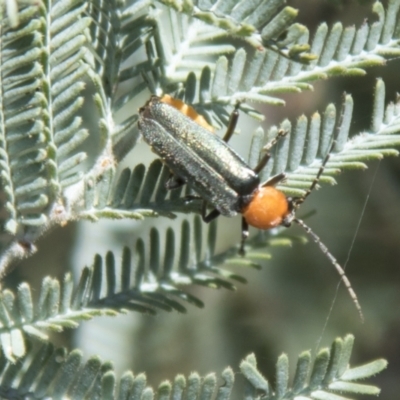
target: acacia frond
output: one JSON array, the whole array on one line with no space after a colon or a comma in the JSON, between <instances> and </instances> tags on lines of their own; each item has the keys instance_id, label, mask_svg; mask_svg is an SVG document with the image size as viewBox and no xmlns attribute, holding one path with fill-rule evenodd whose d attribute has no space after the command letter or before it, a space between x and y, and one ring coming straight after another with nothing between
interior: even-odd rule
<instances>
[{"instance_id":1,"label":"acacia frond","mask_svg":"<svg viewBox=\"0 0 400 400\"><path fill-rule=\"evenodd\" d=\"M45 330L61 331L65 328L76 328L80 322L101 315L113 316L130 310L145 313L154 314L158 311L170 311L187 312L182 302L202 307L202 301L192 295L185 292L182 288L189 285L200 285L210 288L235 290L235 282L246 283L245 278L229 271L225 266L234 264L245 267L260 268L258 263L239 256L236 246L217 254L215 252L217 235L215 222L209 225L206 241L203 237L201 219L196 216L192 227L187 220L181 224L179 253L176 255L176 234L171 228L167 229L165 239L165 249L161 247L160 232L154 228L150 231L150 244L148 250L142 239L137 240L133 260L129 248L124 248L120 267L116 265L115 256L111 251L104 258L96 254L92 267L83 268L79 283L76 287L68 273L61 284L57 279L45 277L37 301L33 300L30 286L24 283L19 286L17 295L6 289L1 293L0 304L0 328L1 346L8 359L25 355L25 334L41 340L48 340ZM257 236L249 241L249 257L263 259L270 258L269 253L257 254L257 247L272 245L285 245L289 243L287 239L281 238L270 240L264 237Z\"/></svg>"},{"instance_id":2,"label":"acacia frond","mask_svg":"<svg viewBox=\"0 0 400 400\"><path fill-rule=\"evenodd\" d=\"M175 218L174 212L200 212L200 203L195 201L187 202L184 197L189 194L187 187L183 196L182 187L172 191L166 190L166 183L170 175L169 169L163 165L160 159L155 159L146 171L144 164L138 164L132 171L127 167L116 177L114 168L109 169L95 182L91 179L86 180L84 209L78 213L79 217L95 221L101 218L120 219L124 218L135 219L140 219L151 216L165 216L171 218Z\"/></svg>"},{"instance_id":3,"label":"acacia frond","mask_svg":"<svg viewBox=\"0 0 400 400\"><path fill-rule=\"evenodd\" d=\"M151 400L156 399L194 400L200 397L205 400L227 400L238 395L234 390L235 378L240 377L229 366L218 377L214 372L203 377L193 371L188 377L177 375L173 382L163 381L156 390L147 385L146 375L142 373L135 376L128 370L118 379L111 363L102 361L98 356L92 356L85 362L81 351L74 350L68 354L65 349L46 344L32 350L15 364L0 355L0 395L5 398L62 399L60 398L85 399ZM379 394L379 389L375 386L357 382L371 377L386 368L387 362L381 359L353 368L349 364L354 339L353 335L347 335L344 339L338 338L333 342L331 350L325 348L319 352L311 366L311 355L309 351L303 352L299 357L293 386L289 387L288 358L285 354L278 359L274 391L268 382L257 369L255 355L249 355L240 363L240 369L246 380L244 391L240 396L249 399L258 399L261 393L266 400L286 399L291 400L349 400L340 393L352 394L375 395Z\"/></svg>"},{"instance_id":4,"label":"acacia frond","mask_svg":"<svg viewBox=\"0 0 400 400\"><path fill-rule=\"evenodd\" d=\"M188 102L204 113L218 126L227 121L226 106L241 101L254 101L277 105L285 103L276 95L287 92L299 92L312 89L311 82L339 75L364 75L366 68L384 64L386 60L396 57L400 54L399 40L400 0L391 1L386 12L380 2L374 3L373 10L380 20L369 25L367 21L358 29L352 26L345 28L339 22L330 31L325 23L318 28L310 45L316 58L307 65L288 59L288 57L270 49L238 50L230 61L223 55L232 51L233 47L224 35L225 31L184 15L193 11L192 7L206 8L209 15L216 13L222 18L226 14L229 20L230 12L234 13L251 3L251 18L261 19L260 9L264 7L273 13L282 7L281 2L262 1L241 3L220 1L212 5L190 5L168 0L169 10L163 10L167 15L160 16L159 10L145 14L150 2L138 2L125 10L119 5L106 7L98 21L99 26L95 33L101 38L107 31L107 47L100 49L98 57L106 61L95 68L94 80L101 79L106 92L99 92L97 99L103 118L102 126L113 139L115 154L118 160L124 157L137 141L138 133L136 129L137 112L118 124L108 118L110 113L115 113L146 88L157 94L176 92L177 97L182 97L182 85L185 81ZM309 46L309 33L304 27L295 35L298 46ZM111 94L116 93L118 86L130 79L134 79L134 87L126 94L124 90L115 99ZM121 63L129 57L136 56L145 49L146 58L136 57L137 61L127 68L123 68ZM242 105L242 110L259 118L263 117L250 106ZM111 22L117 18L119 12L123 16L121 26L116 28Z\"/></svg>"},{"instance_id":5,"label":"acacia frond","mask_svg":"<svg viewBox=\"0 0 400 400\"><path fill-rule=\"evenodd\" d=\"M341 108L338 112L333 104L329 104L322 115L315 113L308 119L305 115L300 116L293 127L289 120L283 121L278 128L289 132L276 146L269 163L260 174L262 181L267 180L270 176L283 172L287 172L287 179L277 186L283 191L288 194L301 196L310 185L314 178L333 141L335 142L331 155L320 181L335 184L332 175L338 174L342 169L363 169L367 168L365 161L398 155L398 151L394 147L400 146L400 102L398 98L396 103L391 103L385 108L385 86L382 80L378 78L375 90L371 127L369 131L363 132L349 139L349 134L353 109L353 98L346 94ZM260 128L253 137L249 163L254 166L263 152L262 147L277 135L278 127L273 127L265 134Z\"/></svg>"},{"instance_id":6,"label":"acacia frond","mask_svg":"<svg viewBox=\"0 0 400 400\"><path fill-rule=\"evenodd\" d=\"M248 381L247 389L250 393L250 398L255 398L261 391L266 400L284 399L303 400L348 400L348 397L343 397L341 393L351 394L378 395L380 391L377 387L362 383L356 383L356 381L374 376L387 367L386 360L377 360L359 367L350 368L349 363L354 341L353 335L347 335L344 339L338 338L334 341L330 350L326 348L319 351L312 366L310 352L306 351L300 354L292 386L289 386L289 370L288 357L284 354L279 357L276 367L276 377L274 390L270 384L260 373L257 369L255 355L248 356L240 365L241 371Z\"/></svg>"},{"instance_id":7,"label":"acacia frond","mask_svg":"<svg viewBox=\"0 0 400 400\"><path fill-rule=\"evenodd\" d=\"M193 96L192 104L197 108L197 101L201 107L211 108L235 103L239 101L253 101L279 105L285 102L276 95L288 92L300 92L304 90L312 90L312 82L337 76L358 76L366 74L366 68L384 65L387 60L397 58L400 54L400 0L392 0L385 11L379 0L373 4L373 12L378 16L378 21L370 24L366 21L357 29L353 26L345 27L340 23L336 23L330 30L325 22L318 27L310 44L312 53L317 57L308 64L303 64L293 61L271 50L255 50L251 52L240 48L230 60L222 55L216 62L209 65L213 72L211 81L210 72L204 70L200 80L201 90ZM302 43L307 43L309 39L309 32L305 31L297 40ZM167 38L163 37L163 45L168 46ZM199 70L195 69L196 77L200 76ZM185 84L193 84L193 78Z\"/></svg>"},{"instance_id":8,"label":"acacia frond","mask_svg":"<svg viewBox=\"0 0 400 400\"><path fill-rule=\"evenodd\" d=\"M189 16L198 19L215 28L217 37L230 36L247 39L245 40L259 50L263 47L270 48L288 58L299 61L306 62L314 58L307 52L310 46L300 44L296 41L308 30L303 25L293 22L297 16L298 10L285 5L286 0L255 0L251 1L245 0L236 1L228 0L222 0L214 2L207 0L190 1L168 0L161 0L163 4ZM214 34L208 33L211 40Z\"/></svg>"},{"instance_id":9,"label":"acacia frond","mask_svg":"<svg viewBox=\"0 0 400 400\"><path fill-rule=\"evenodd\" d=\"M81 127L82 119L78 115L83 102L82 92L85 85L83 80L88 68L83 61L86 51L84 45L87 41L86 30L90 23L90 18L84 17L85 5L63 0L58 2L51 10L46 9L46 5L40 2L29 2L20 9L18 26L14 28L6 17L2 22L1 73L0 138L2 192L6 199L2 203L2 230L13 237L22 237L25 229L29 228L31 233L42 228L48 219L49 208L57 201L61 201L61 195L64 188L80 180L82 176L75 168L85 160L86 154L78 148L88 136L88 131ZM43 13L51 13L51 18L43 18Z\"/></svg>"},{"instance_id":10,"label":"acacia frond","mask_svg":"<svg viewBox=\"0 0 400 400\"><path fill-rule=\"evenodd\" d=\"M142 80L142 74L157 70L159 62L154 59L153 51L149 42L155 32L155 20L148 13L148 8L151 2L146 0L137 1L126 8L124 1L113 1L94 0L89 3L87 12L93 21L90 30L95 56L89 62L91 68L89 72L95 85L96 91L94 98L99 110L100 133L103 142L107 143L111 139L113 147L113 157L118 161L123 158L136 143L138 135L136 128L137 116L136 112L118 123L113 116L125 105L143 91L148 85ZM128 91L119 91L121 86L131 79L136 79L134 87ZM143 61L141 54L145 49L147 53L147 60ZM135 60L126 67L126 60L131 58Z\"/></svg>"},{"instance_id":11,"label":"acacia frond","mask_svg":"<svg viewBox=\"0 0 400 400\"><path fill-rule=\"evenodd\" d=\"M153 82L148 78L149 83L154 83L150 90L154 93L158 93L164 87L178 83L186 79L189 72L199 75L202 69L207 66L213 65L218 56L235 52L235 46L226 40L227 39L225 31L206 24L197 19L189 18L187 15L178 13L171 9L167 9L167 15L162 14L154 16L156 22L153 39L153 56L158 58L159 73L161 77L161 81L153 78Z\"/></svg>"}]
</instances>

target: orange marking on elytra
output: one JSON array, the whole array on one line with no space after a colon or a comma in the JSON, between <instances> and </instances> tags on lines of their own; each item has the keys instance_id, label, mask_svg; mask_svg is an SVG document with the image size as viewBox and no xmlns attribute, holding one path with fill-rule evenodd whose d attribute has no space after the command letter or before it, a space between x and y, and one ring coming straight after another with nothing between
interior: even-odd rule
<instances>
[{"instance_id":1,"label":"orange marking on elytra","mask_svg":"<svg viewBox=\"0 0 400 400\"><path fill-rule=\"evenodd\" d=\"M169 95L164 95L160 100L164 103L169 105L173 107L192 120L202 127L206 129L211 132L215 131L213 127L208 123L202 115L198 114L194 108L180 100L174 98Z\"/></svg>"}]
</instances>

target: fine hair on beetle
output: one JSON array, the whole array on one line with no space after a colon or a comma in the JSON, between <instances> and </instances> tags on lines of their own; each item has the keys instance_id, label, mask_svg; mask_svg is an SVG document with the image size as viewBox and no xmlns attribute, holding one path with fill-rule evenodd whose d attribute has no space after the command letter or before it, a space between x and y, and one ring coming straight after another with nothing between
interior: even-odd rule
<instances>
[{"instance_id":1,"label":"fine hair on beetle","mask_svg":"<svg viewBox=\"0 0 400 400\"><path fill-rule=\"evenodd\" d=\"M238 120L240 103L236 104L230 118L225 135L221 138L212 131L212 127L193 108L182 101L166 95L161 98L154 95L139 111L139 128L144 139L170 170L172 174L166 184L167 189L175 189L188 182L199 196L189 196L188 201L199 199L203 200L201 214L204 222L208 223L220 215L231 216L242 214L242 235L239 251L240 255L245 255L245 242L249 235L249 225L264 230L281 226L290 227L293 222L301 226L312 238L336 269L363 320L362 310L355 293L342 267L321 240L303 220L297 218L296 213L299 208L316 187L327 163L334 145L333 140L312 183L301 197L288 197L275 186L286 178L286 174L282 172L264 182L260 181L259 173L267 164L271 157L270 150L287 132L280 130L274 139L263 148L264 153L255 168L251 168L228 144L235 130ZM207 214L208 205L212 206L212 210Z\"/></svg>"}]
</instances>

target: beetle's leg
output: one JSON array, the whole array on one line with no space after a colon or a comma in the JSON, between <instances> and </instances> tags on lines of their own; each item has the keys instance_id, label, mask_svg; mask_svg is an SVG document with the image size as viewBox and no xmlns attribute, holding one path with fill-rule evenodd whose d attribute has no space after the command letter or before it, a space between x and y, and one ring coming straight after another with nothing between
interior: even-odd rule
<instances>
[{"instance_id":1,"label":"beetle's leg","mask_svg":"<svg viewBox=\"0 0 400 400\"><path fill-rule=\"evenodd\" d=\"M271 155L270 153L266 153L261 159L257 165L253 170L257 175L265 166L266 166L268 162L271 157Z\"/></svg>"},{"instance_id":2,"label":"beetle's leg","mask_svg":"<svg viewBox=\"0 0 400 400\"><path fill-rule=\"evenodd\" d=\"M204 200L202 204L202 208L201 212L202 218L205 223L209 223L220 215L220 212L216 209L212 210L207 216L207 202L205 201Z\"/></svg>"},{"instance_id":3,"label":"beetle's leg","mask_svg":"<svg viewBox=\"0 0 400 400\"><path fill-rule=\"evenodd\" d=\"M263 150L268 152L280 139L287 135L288 131L286 130L280 129L277 134L275 138L274 138L268 143L263 147Z\"/></svg>"},{"instance_id":4,"label":"beetle's leg","mask_svg":"<svg viewBox=\"0 0 400 400\"><path fill-rule=\"evenodd\" d=\"M217 218L220 214L220 212L216 209L214 209L207 215L203 217L203 221L206 223L208 223Z\"/></svg>"},{"instance_id":5,"label":"beetle's leg","mask_svg":"<svg viewBox=\"0 0 400 400\"><path fill-rule=\"evenodd\" d=\"M186 181L183 179L171 173L169 178L166 183L165 186L168 190L173 190L178 188L186 184Z\"/></svg>"},{"instance_id":6,"label":"beetle's leg","mask_svg":"<svg viewBox=\"0 0 400 400\"><path fill-rule=\"evenodd\" d=\"M266 152L259 162L258 165L252 170L258 174L267 164L270 158L271 158L271 154L269 152L270 149L282 138L289 132L284 130L279 130L277 136L264 146L262 150Z\"/></svg>"},{"instance_id":7,"label":"beetle's leg","mask_svg":"<svg viewBox=\"0 0 400 400\"><path fill-rule=\"evenodd\" d=\"M226 142L226 143L229 141L233 134L236 128L239 116L239 109L240 103L238 102L230 116L229 124L228 125L227 130L222 140Z\"/></svg>"},{"instance_id":8,"label":"beetle's leg","mask_svg":"<svg viewBox=\"0 0 400 400\"><path fill-rule=\"evenodd\" d=\"M268 180L261 184L262 187L269 186L274 186L286 178L286 174L284 173L280 173L276 175L268 179Z\"/></svg>"},{"instance_id":9,"label":"beetle's leg","mask_svg":"<svg viewBox=\"0 0 400 400\"><path fill-rule=\"evenodd\" d=\"M242 218L242 234L240 246L239 250L239 254L242 256L245 256L245 250L244 248L245 242L247 239L249 235L249 226L245 218Z\"/></svg>"}]
</instances>

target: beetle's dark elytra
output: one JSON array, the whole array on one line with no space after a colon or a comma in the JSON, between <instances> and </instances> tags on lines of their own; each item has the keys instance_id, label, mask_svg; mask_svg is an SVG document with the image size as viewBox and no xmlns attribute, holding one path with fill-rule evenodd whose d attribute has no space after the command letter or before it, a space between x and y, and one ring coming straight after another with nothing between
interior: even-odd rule
<instances>
[{"instance_id":1,"label":"beetle's dark elytra","mask_svg":"<svg viewBox=\"0 0 400 400\"><path fill-rule=\"evenodd\" d=\"M247 197L253 193L260 183L258 176L232 148L216 135L203 128L170 105L164 103L157 97L153 96L149 101L140 111L139 127L144 139L171 170L173 174L186 182L189 182L202 198L214 206L222 215L229 216L236 215L243 207L243 203Z\"/></svg>"}]
</instances>

